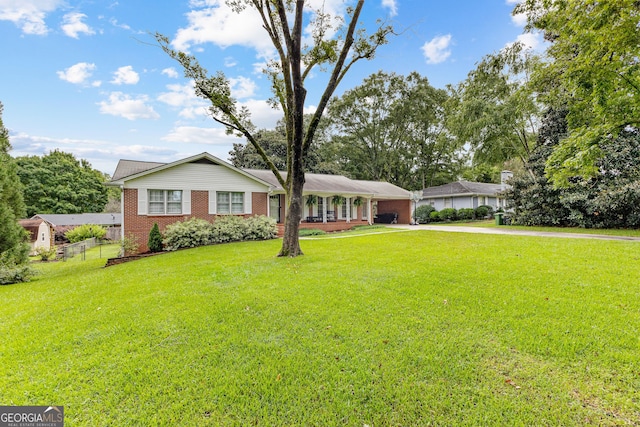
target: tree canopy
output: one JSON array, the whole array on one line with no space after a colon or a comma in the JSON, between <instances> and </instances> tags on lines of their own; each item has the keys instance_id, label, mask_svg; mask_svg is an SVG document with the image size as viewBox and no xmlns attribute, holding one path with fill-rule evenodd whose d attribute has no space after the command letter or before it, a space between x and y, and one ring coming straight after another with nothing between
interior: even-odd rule
<instances>
[{"instance_id":1,"label":"tree canopy","mask_svg":"<svg viewBox=\"0 0 640 427\"><path fill-rule=\"evenodd\" d=\"M28 217L40 213L68 214L75 213L102 212L108 200L108 190L104 184L106 179L101 172L92 168L89 162L83 159L79 160L72 154L56 150L44 156L27 156L15 158L18 166L18 176L24 187L24 197Z\"/></svg>"},{"instance_id":2,"label":"tree canopy","mask_svg":"<svg viewBox=\"0 0 640 427\"><path fill-rule=\"evenodd\" d=\"M29 269L27 267L29 247L26 242L27 235L23 227L18 224L18 219L23 218L25 214L25 208L22 196L22 188L17 176L15 162L8 153L11 148L8 132L2 121L3 106L0 102L0 285L25 280L28 276Z\"/></svg>"},{"instance_id":3,"label":"tree canopy","mask_svg":"<svg viewBox=\"0 0 640 427\"><path fill-rule=\"evenodd\" d=\"M341 169L356 179L383 180L405 188L416 189L432 184L446 175L450 179L455 177L456 172L451 172L451 166L456 164L456 152L458 148L447 132L444 125L444 106L447 96L445 91L432 87L427 79L414 72L405 76L380 71L367 77L362 84L348 91L331 102L328 114L334 132L332 142Z\"/></svg>"},{"instance_id":4,"label":"tree canopy","mask_svg":"<svg viewBox=\"0 0 640 427\"><path fill-rule=\"evenodd\" d=\"M496 53L485 56L475 69L469 73L467 79L455 87L450 87L451 97L449 107L448 124L451 131L462 143L469 143L474 156L474 165L501 165L508 160L516 158L521 160L522 164L526 164L535 142L540 112L540 106L536 101L529 84L532 73L539 62L538 58L520 44L516 43Z\"/></svg>"},{"instance_id":5,"label":"tree canopy","mask_svg":"<svg viewBox=\"0 0 640 427\"><path fill-rule=\"evenodd\" d=\"M248 109L238 106L237 101L231 96L230 83L226 76L219 71L211 77L194 56L171 49L169 39L158 33L155 37L166 53L182 65L186 77L193 80L197 95L210 101L211 118L226 127L228 132L244 137L252 144L283 187L287 196L288 204L283 241L279 256L301 256L298 231L303 207L304 163L325 109L337 86L355 63L364 59L371 59L379 46L387 42L387 37L392 31L391 27L382 25L370 35L359 24L360 15L365 4L365 0L358 0L353 7L347 7L347 18L329 16L321 2L316 8L314 3L302 0L227 0L227 4L238 13L257 13L277 54L268 63L265 72L270 80L273 94L272 103L283 111L287 148L287 174L283 176L256 138ZM327 70L328 78L310 122L305 126L304 113L307 90L305 85L313 70ZM309 36L303 40L303 32Z\"/></svg>"},{"instance_id":6,"label":"tree canopy","mask_svg":"<svg viewBox=\"0 0 640 427\"><path fill-rule=\"evenodd\" d=\"M567 106L568 135L556 147L547 161L547 173L555 185L566 186L574 175L593 176L598 172L597 161L604 156L603 145L628 127L637 128L640 124L640 65L638 61L640 54L640 9L636 0L525 0L515 8L514 13L525 13L528 19L527 29L531 31L542 31L550 44L547 50L548 61L536 73L537 88L542 94L541 98L548 106Z\"/></svg>"}]
</instances>

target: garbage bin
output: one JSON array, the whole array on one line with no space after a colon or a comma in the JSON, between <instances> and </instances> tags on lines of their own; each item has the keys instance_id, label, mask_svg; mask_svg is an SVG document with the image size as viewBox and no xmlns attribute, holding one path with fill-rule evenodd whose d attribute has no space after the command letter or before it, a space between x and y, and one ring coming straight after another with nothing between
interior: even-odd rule
<instances>
[{"instance_id":1,"label":"garbage bin","mask_svg":"<svg viewBox=\"0 0 640 427\"><path fill-rule=\"evenodd\" d=\"M495 213L495 224L498 225L504 225L504 222L503 213Z\"/></svg>"}]
</instances>

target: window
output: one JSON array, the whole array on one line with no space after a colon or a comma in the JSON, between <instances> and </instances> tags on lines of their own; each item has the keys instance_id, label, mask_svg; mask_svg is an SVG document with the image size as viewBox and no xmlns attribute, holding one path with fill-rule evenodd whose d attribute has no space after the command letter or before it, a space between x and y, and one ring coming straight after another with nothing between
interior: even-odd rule
<instances>
[{"instance_id":1,"label":"window","mask_svg":"<svg viewBox=\"0 0 640 427\"><path fill-rule=\"evenodd\" d=\"M363 204L362 205L362 218L363 220L367 220L368 218L368 204L369 206L368 200L364 200Z\"/></svg>"},{"instance_id":2,"label":"window","mask_svg":"<svg viewBox=\"0 0 640 427\"><path fill-rule=\"evenodd\" d=\"M244 214L244 193L240 192L217 192L217 214Z\"/></svg>"},{"instance_id":3,"label":"window","mask_svg":"<svg viewBox=\"0 0 640 427\"><path fill-rule=\"evenodd\" d=\"M45 233L42 233L42 241L45 241Z\"/></svg>"},{"instance_id":4,"label":"window","mask_svg":"<svg viewBox=\"0 0 640 427\"><path fill-rule=\"evenodd\" d=\"M160 215L167 214L169 215L182 213L182 190L149 190L148 199L148 213L151 215Z\"/></svg>"}]
</instances>

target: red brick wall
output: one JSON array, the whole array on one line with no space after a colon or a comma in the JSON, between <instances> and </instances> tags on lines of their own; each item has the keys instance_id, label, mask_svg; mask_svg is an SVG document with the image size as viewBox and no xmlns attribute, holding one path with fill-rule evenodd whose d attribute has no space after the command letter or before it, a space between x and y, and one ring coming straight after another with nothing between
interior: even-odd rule
<instances>
[{"instance_id":1,"label":"red brick wall","mask_svg":"<svg viewBox=\"0 0 640 427\"><path fill-rule=\"evenodd\" d=\"M197 191L193 190L191 193L191 215L159 215L155 216L151 215L138 215L137 193L137 189L124 189L124 229L125 237L131 237L135 238L139 246L138 250L141 254L148 251L147 245L149 233L154 223L158 223L160 231L164 232L166 226L181 221L194 217L204 219L211 222L215 221L216 215L208 214L208 191ZM267 215L268 193L252 193L253 215ZM246 217L252 215L243 215Z\"/></svg>"},{"instance_id":2,"label":"red brick wall","mask_svg":"<svg viewBox=\"0 0 640 427\"><path fill-rule=\"evenodd\" d=\"M267 215L268 211L269 197L267 193L252 193L252 213L255 215Z\"/></svg>"},{"instance_id":3,"label":"red brick wall","mask_svg":"<svg viewBox=\"0 0 640 427\"><path fill-rule=\"evenodd\" d=\"M378 214L387 213L392 213L394 212L398 214L398 224L411 224L411 200L379 200L377 206L377 210Z\"/></svg>"}]
</instances>

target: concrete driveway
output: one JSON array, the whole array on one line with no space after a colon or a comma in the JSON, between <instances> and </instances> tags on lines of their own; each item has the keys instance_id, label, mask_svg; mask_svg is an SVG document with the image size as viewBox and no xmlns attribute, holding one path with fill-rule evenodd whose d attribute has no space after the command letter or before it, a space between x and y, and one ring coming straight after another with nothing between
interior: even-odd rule
<instances>
[{"instance_id":1,"label":"concrete driveway","mask_svg":"<svg viewBox=\"0 0 640 427\"><path fill-rule=\"evenodd\" d=\"M615 240L640 241L640 237L618 236L592 234L584 233L571 233L557 232L535 231L511 229L507 226L491 228L460 226L434 225L408 225L397 224L388 226L391 228L395 228L411 230L423 230L464 233L483 234L516 235L528 236L549 237L584 239Z\"/></svg>"}]
</instances>

